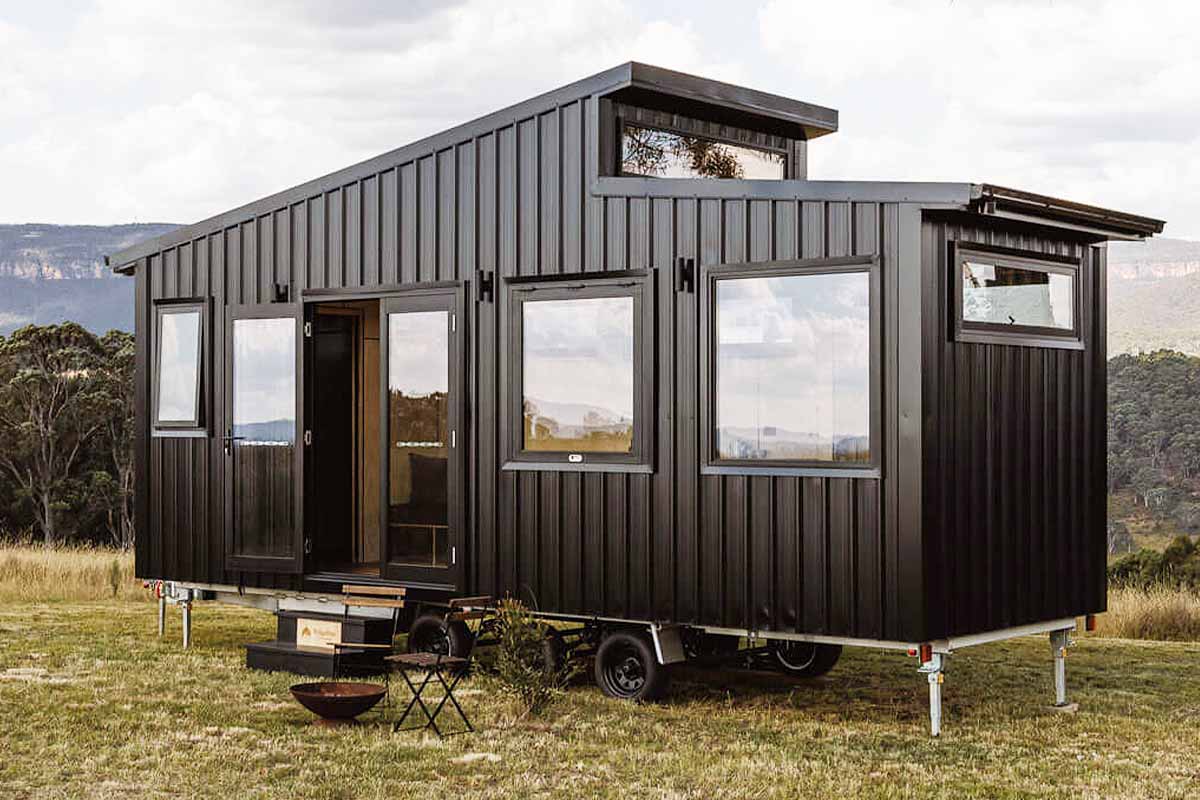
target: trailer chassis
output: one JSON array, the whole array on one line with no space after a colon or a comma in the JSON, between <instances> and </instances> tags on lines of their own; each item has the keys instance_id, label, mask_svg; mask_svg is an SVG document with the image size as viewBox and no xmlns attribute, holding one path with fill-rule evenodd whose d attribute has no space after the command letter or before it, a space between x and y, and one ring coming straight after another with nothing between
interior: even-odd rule
<instances>
[{"instance_id":1,"label":"trailer chassis","mask_svg":"<svg viewBox=\"0 0 1200 800\"><path fill-rule=\"evenodd\" d=\"M943 687L951 653L968 647L1032 635L1047 634L1051 648L1055 694L1053 707L1063 709L1074 707L1068 703L1065 665L1068 648L1075 644L1070 634L1077 629L1076 617L1067 617L985 632L921 642L898 641L657 622L588 615L533 611L533 616L547 621L574 623L579 626L561 632L567 640L567 652L573 656L593 655L606 635L618 631L640 631L649 636L657 662L663 666L685 662L709 665L751 664L755 656L767 654L774 642L798 642L901 651L918 658L917 671L928 684L930 736L940 736L943 722ZM190 647L192 603L198 600L214 600L274 611L284 607L314 610L335 610L340 606L341 595L309 592L282 592L276 589L241 588L220 585L166 581L146 581L147 588L153 588L159 601L158 634L165 635L167 604L179 606L182 613L182 642L184 648ZM697 657L686 652L683 636L689 631L748 640L748 647L724 654Z\"/></svg>"}]
</instances>

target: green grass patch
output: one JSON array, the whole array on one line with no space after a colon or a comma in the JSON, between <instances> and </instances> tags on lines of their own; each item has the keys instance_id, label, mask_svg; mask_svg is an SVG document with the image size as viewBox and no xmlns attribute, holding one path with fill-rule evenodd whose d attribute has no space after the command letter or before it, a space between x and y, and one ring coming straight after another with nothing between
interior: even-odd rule
<instances>
[{"instance_id":1,"label":"green grass patch","mask_svg":"<svg viewBox=\"0 0 1200 800\"><path fill-rule=\"evenodd\" d=\"M680 670L666 703L641 707L607 699L585 682L573 686L539 718L527 718L483 676L464 681L463 701L480 732L441 741L429 735L394 733L377 715L353 729L320 729L286 691L296 676L246 671L242 643L271 637L274 619L267 613L213 604L196 604L193 649L180 649L178 613L172 610L168 638L156 639L154 605L107 600L65 603L6 602L0 608L0 797L396 798L585 797L713 798L872 797L1190 797L1200 791L1200 673L1195 669L1200 645L1083 638L1069 659L1068 677L1078 714L1051 711L1051 656L1045 636L964 650L952 658L946 682L945 731L938 741L927 736L926 684L904 655L852 649L825 679L801 683L773 674Z\"/></svg>"}]
</instances>

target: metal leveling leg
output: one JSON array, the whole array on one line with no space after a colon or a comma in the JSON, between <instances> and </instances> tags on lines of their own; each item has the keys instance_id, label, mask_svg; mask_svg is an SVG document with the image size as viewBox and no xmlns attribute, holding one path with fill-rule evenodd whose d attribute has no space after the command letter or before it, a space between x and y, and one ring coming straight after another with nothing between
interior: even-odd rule
<instances>
[{"instance_id":1,"label":"metal leveling leg","mask_svg":"<svg viewBox=\"0 0 1200 800\"><path fill-rule=\"evenodd\" d=\"M933 653L930 659L920 665L919 672L926 674L929 686L930 724L932 737L940 736L942 715L942 685L944 681L944 672L947 655L939 653Z\"/></svg>"},{"instance_id":2,"label":"metal leveling leg","mask_svg":"<svg viewBox=\"0 0 1200 800\"><path fill-rule=\"evenodd\" d=\"M1055 706L1061 708L1068 706L1066 684L1065 661L1068 647L1072 644L1069 629L1051 631L1050 640L1054 661Z\"/></svg>"},{"instance_id":3,"label":"metal leveling leg","mask_svg":"<svg viewBox=\"0 0 1200 800\"><path fill-rule=\"evenodd\" d=\"M190 647L191 629L191 600L185 600L180 602L180 606L182 611L182 636L183 648L186 649Z\"/></svg>"}]
</instances>

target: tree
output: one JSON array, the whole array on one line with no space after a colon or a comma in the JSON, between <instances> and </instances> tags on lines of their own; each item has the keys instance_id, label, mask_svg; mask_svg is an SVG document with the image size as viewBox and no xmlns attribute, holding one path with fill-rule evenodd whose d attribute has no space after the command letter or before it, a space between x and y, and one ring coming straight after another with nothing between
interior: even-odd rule
<instances>
[{"instance_id":1,"label":"tree","mask_svg":"<svg viewBox=\"0 0 1200 800\"><path fill-rule=\"evenodd\" d=\"M113 330L98 340L103 357L90 376L93 409L99 422L93 444L98 458L89 476L90 492L102 515L112 544L125 549L132 547L134 540L133 494L134 482L133 455L134 406L133 386L134 382L135 348L134 337L129 333Z\"/></svg>"},{"instance_id":2,"label":"tree","mask_svg":"<svg viewBox=\"0 0 1200 800\"><path fill-rule=\"evenodd\" d=\"M80 484L74 471L89 440L103 425L89 377L103 362L104 351L96 337L74 322L48 326L27 326L0 340L0 467L13 478L20 494L31 502L36 526L47 547L62 539L61 511L77 499Z\"/></svg>"}]
</instances>

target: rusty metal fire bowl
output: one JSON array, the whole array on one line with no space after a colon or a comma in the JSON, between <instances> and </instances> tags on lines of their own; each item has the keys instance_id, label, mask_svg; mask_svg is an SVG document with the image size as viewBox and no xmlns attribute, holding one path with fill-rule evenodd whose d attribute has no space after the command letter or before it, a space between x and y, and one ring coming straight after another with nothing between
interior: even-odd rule
<instances>
[{"instance_id":1,"label":"rusty metal fire bowl","mask_svg":"<svg viewBox=\"0 0 1200 800\"><path fill-rule=\"evenodd\" d=\"M292 685L289 689L297 701L307 709L318 716L314 724L325 725L353 724L354 718L375 706L386 694L386 688L378 684L353 682L317 682Z\"/></svg>"}]
</instances>

